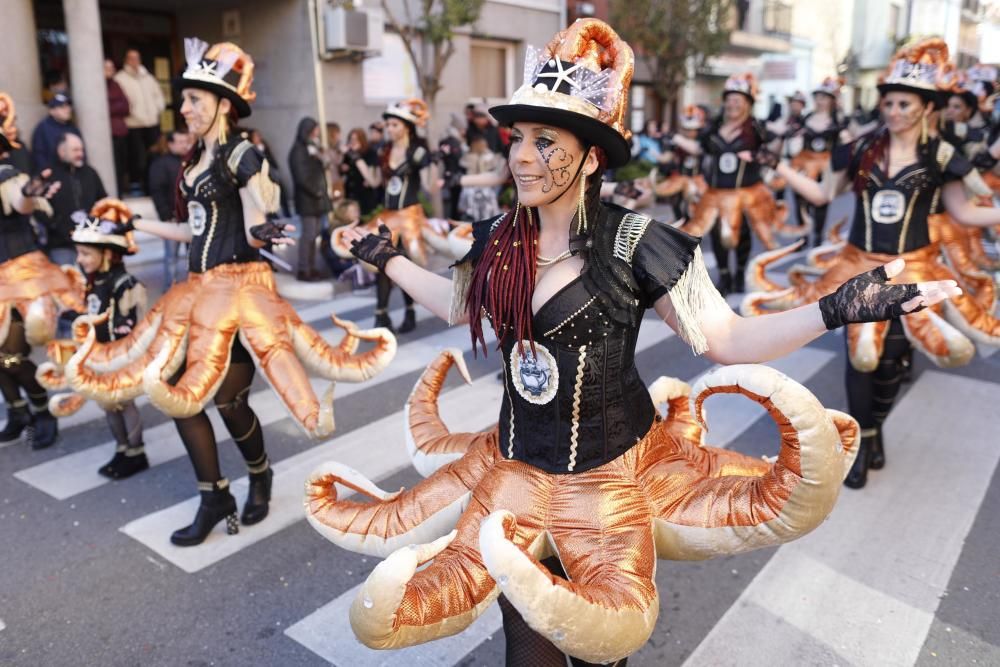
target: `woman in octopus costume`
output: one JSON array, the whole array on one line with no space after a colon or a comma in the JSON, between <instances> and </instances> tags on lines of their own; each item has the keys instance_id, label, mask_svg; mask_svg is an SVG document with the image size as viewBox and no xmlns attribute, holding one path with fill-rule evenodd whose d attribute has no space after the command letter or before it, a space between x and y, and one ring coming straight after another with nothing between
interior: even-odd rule
<instances>
[{"instance_id":1,"label":"woman in octopus costume","mask_svg":"<svg viewBox=\"0 0 1000 667\"><path fill-rule=\"evenodd\" d=\"M887 318L895 312L931 304L957 290L949 284L887 285L885 268L856 278L835 296L766 321L736 316L711 284L695 237L599 199L602 171L629 161L625 124L633 51L602 21L586 18L556 35L543 52L529 48L525 84L491 114L511 129L510 169L515 179L518 202L508 214L475 224L473 249L456 265L453 280L427 272L400 255L386 229L373 236L351 231L357 256L381 269L439 317L469 323L474 341L485 351L482 317L487 316L498 338L503 368L503 394L498 427L483 434L446 434L432 401L455 352L437 361L407 404L417 464L431 476L410 490L388 495L343 465L331 463L314 472L307 484L307 517L326 537L348 549L389 557L372 572L351 609L351 625L361 641L374 648L403 647L460 632L500 596L510 665L565 665L566 656L595 663L621 662L648 639L660 608L654 581L656 557L702 559L790 540L813 529L831 509L848 464L856 426L847 416L825 411L805 389L770 369L744 365L718 370L697 390L696 417L687 411L688 387L665 379L656 390L674 406L662 421L635 367L634 350L644 311L651 307L695 349L727 364L782 356L844 322ZM741 392L767 406L779 423L785 445L775 464L700 446L700 402L714 392ZM337 482L359 490L377 503L337 499ZM863 302L846 298L864 290Z\"/></svg>"},{"instance_id":2,"label":"woman in octopus costume","mask_svg":"<svg viewBox=\"0 0 1000 667\"><path fill-rule=\"evenodd\" d=\"M936 85L940 67L947 61L947 46L937 38L899 51L879 87L884 127L864 138L837 148L822 186L782 163L776 169L799 194L818 206L828 203L838 194L851 188L857 196L853 222L846 243L826 272L812 282L803 279L782 292L763 277L762 267L791 248L761 258L748 279L772 293L747 295L743 305L744 314L757 314L809 304L840 288L853 275L901 257L907 262L900 279L908 281L953 280L958 277L939 260L939 246L931 219L941 204L957 222L984 227L1000 223L1000 209L975 206L966 193L963 184L980 195L986 191L981 179L966 158L946 141L928 136L927 120L940 96ZM1000 322L974 298L964 293L933 308L899 315L888 322L854 324L848 327L847 343L850 360L846 380L849 409L863 429L859 453L845 484L855 489L866 485L868 469L880 469L886 464L881 428L892 406L901 382L901 363L912 344L939 365L947 367L969 363L975 351L972 341L1000 345Z\"/></svg>"},{"instance_id":3,"label":"woman in octopus costume","mask_svg":"<svg viewBox=\"0 0 1000 667\"><path fill-rule=\"evenodd\" d=\"M249 492L240 519L245 526L264 520L268 512L272 477L259 420L247 402L257 362L296 422L315 438L333 431L332 386L320 402L309 381L304 367L330 380L361 381L379 372L395 354L395 340L387 330L357 331L352 324L338 322L348 333L335 349L298 317L293 308L278 296L270 267L260 259L259 249L267 243L286 244L289 227L267 221L266 215L278 208L278 188L269 178L267 164L249 142L230 132L237 120L251 115L253 60L229 42L211 46L197 39L186 39L187 68L177 82L186 124L199 141L181 169L178 186L178 223L136 220L127 226L190 245L189 279L172 287L126 337L107 344L97 344L93 330L65 367L66 379L75 391L106 404L122 403L144 392L155 406L173 418L194 468L202 501L192 524L173 533L170 540L179 547L200 544L219 521L226 520L229 534L237 532L236 503L221 472L215 435L203 406L213 400L249 471ZM360 340L375 341L373 350L356 355Z\"/></svg>"},{"instance_id":4,"label":"woman in octopus costume","mask_svg":"<svg viewBox=\"0 0 1000 667\"><path fill-rule=\"evenodd\" d=\"M53 445L58 435L58 423L48 409L48 392L35 380L36 366L30 359L31 346L44 344L54 338L59 310L83 308L84 282L81 273L69 267L61 268L51 263L37 245L29 217L36 208L48 209L47 197L51 197L59 187L47 183L48 169L34 180L9 163L9 156L20 145L10 139L15 120L15 105L7 94L0 92L0 390L7 407L7 421L0 433L0 442L11 442L25 434L32 448L41 449Z\"/></svg>"},{"instance_id":5,"label":"woman in octopus costume","mask_svg":"<svg viewBox=\"0 0 1000 667\"><path fill-rule=\"evenodd\" d=\"M666 163L657 168L668 177L661 182L654 182L654 191L656 196L669 198L676 220L688 219L692 208L708 188L702 170L702 156L689 153L679 146L671 146L665 155ZM684 137L695 141L706 123L706 115L703 109L694 105L687 105L680 116L679 124Z\"/></svg>"},{"instance_id":6,"label":"woman in octopus costume","mask_svg":"<svg viewBox=\"0 0 1000 667\"><path fill-rule=\"evenodd\" d=\"M794 154L790 162L792 168L798 170L816 181L820 179L828 166L832 150L847 138L846 125L838 107L839 92L844 82L841 78L827 77L813 92L814 109L803 118L799 131L787 140L793 145L791 149ZM812 220L813 240L816 247L822 243L827 211L827 206L814 206L800 200L799 205L800 219L805 221Z\"/></svg>"},{"instance_id":7,"label":"woman in octopus costume","mask_svg":"<svg viewBox=\"0 0 1000 667\"><path fill-rule=\"evenodd\" d=\"M742 292L744 288L743 276L752 246L750 228L769 250L777 247L773 235L774 228L782 226L788 213L783 204L779 206L763 181L761 166L754 161L741 158L747 151L753 153L778 138L752 116L753 104L758 91L754 75L748 73L727 79L723 93L723 112L693 140L674 134L671 139L674 145L695 156L707 155L710 162L705 176L709 187L698 203L691 218L683 227L685 231L697 235L710 234L719 273L718 289L724 296L732 291ZM735 280L730 268L730 253L734 249L736 255Z\"/></svg>"}]
</instances>

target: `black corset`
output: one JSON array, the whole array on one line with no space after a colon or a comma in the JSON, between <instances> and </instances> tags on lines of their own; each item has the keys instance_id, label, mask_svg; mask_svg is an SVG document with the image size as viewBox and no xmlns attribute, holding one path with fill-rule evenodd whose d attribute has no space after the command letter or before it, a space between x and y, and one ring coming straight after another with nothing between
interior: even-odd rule
<instances>
[{"instance_id":1,"label":"black corset","mask_svg":"<svg viewBox=\"0 0 1000 667\"><path fill-rule=\"evenodd\" d=\"M857 198L855 214L849 238L850 244L870 252L889 254L898 254L919 249L930 243L928 216L935 212L940 198L941 178L924 165L916 163L903 169L891 179L887 178L878 165L874 166L867 180L866 188L862 196Z\"/></svg>"},{"instance_id":2,"label":"black corset","mask_svg":"<svg viewBox=\"0 0 1000 667\"><path fill-rule=\"evenodd\" d=\"M243 208L237 185L219 173L218 169L210 167L197 177L191 187L182 181L182 188L188 212L188 223L193 233L189 254L189 271L196 273L202 273L222 264L260 261L259 251L248 244L244 227Z\"/></svg>"},{"instance_id":3,"label":"black corset","mask_svg":"<svg viewBox=\"0 0 1000 667\"><path fill-rule=\"evenodd\" d=\"M606 315L580 279L576 279L553 296L534 316L535 353L525 346L526 358L519 355L516 341L510 340L502 348L504 375L504 395L499 423L501 452L504 457L520 460L552 473L581 472L611 461L633 446L647 433L655 417L655 408L635 366L634 356L639 327L618 323Z\"/></svg>"}]
</instances>

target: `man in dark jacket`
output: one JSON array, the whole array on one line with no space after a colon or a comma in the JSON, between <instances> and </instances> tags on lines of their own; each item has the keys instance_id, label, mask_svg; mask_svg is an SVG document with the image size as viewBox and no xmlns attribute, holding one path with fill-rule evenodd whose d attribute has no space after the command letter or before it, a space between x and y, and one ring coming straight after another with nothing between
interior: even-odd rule
<instances>
[{"instance_id":1,"label":"man in dark jacket","mask_svg":"<svg viewBox=\"0 0 1000 667\"><path fill-rule=\"evenodd\" d=\"M104 66L107 88L107 92L117 187L119 196L124 196L127 188L126 170L127 166L127 142L128 130L125 120L131 111L128 99L119 85L114 79L116 68L114 62L110 59L105 59Z\"/></svg>"},{"instance_id":2,"label":"man in dark jacket","mask_svg":"<svg viewBox=\"0 0 1000 667\"><path fill-rule=\"evenodd\" d=\"M307 117L301 120L298 126L295 141L289 155L289 163L293 184L296 211L300 217L301 233L298 243L298 269L297 276L299 280L318 280L320 275L316 267L316 240L322 229L322 222L326 215L332 208L328 192L325 166L322 159L322 150L320 146L320 130L318 124L314 119Z\"/></svg>"},{"instance_id":3,"label":"man in dark jacket","mask_svg":"<svg viewBox=\"0 0 1000 667\"><path fill-rule=\"evenodd\" d=\"M48 103L48 115L36 127L32 135L31 143L34 166L37 172L52 167L57 161L57 147L64 134L71 133L82 137L80 131L72 122L73 109L69 97L63 93L56 93Z\"/></svg>"},{"instance_id":4,"label":"man in dark jacket","mask_svg":"<svg viewBox=\"0 0 1000 667\"><path fill-rule=\"evenodd\" d=\"M177 180L184 156L190 151L191 145L190 137L186 132L172 131L166 135L168 152L154 159L150 167L149 174L150 193L160 221L176 221L175 202L177 191ZM180 243L164 239L164 289L169 288L179 277L177 261Z\"/></svg>"},{"instance_id":5,"label":"man in dark jacket","mask_svg":"<svg viewBox=\"0 0 1000 667\"><path fill-rule=\"evenodd\" d=\"M49 200L54 213L50 219L35 215L43 221L47 238L44 247L51 261L59 265L76 263L76 250L72 239L75 223L71 216L79 210L86 216L95 202L108 196L98 173L85 163L83 140L75 134L65 133L57 145L57 162L52 165L51 181L61 183L59 191Z\"/></svg>"}]
</instances>

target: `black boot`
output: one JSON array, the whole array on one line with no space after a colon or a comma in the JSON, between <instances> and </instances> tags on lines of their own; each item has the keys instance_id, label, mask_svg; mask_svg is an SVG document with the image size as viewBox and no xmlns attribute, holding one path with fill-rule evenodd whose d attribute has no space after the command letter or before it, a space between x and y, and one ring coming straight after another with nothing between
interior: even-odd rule
<instances>
[{"instance_id":1,"label":"black boot","mask_svg":"<svg viewBox=\"0 0 1000 667\"><path fill-rule=\"evenodd\" d=\"M118 444L113 457L110 461L98 469L98 474L113 479L113 472L121 463L125 457L125 453L127 449L127 445L122 444Z\"/></svg>"},{"instance_id":2,"label":"black boot","mask_svg":"<svg viewBox=\"0 0 1000 667\"><path fill-rule=\"evenodd\" d=\"M33 416L33 424L28 430L28 440L32 449L39 450L49 447L54 444L58 436L58 423L55 417L46 408L36 412Z\"/></svg>"},{"instance_id":3,"label":"black boot","mask_svg":"<svg viewBox=\"0 0 1000 667\"><path fill-rule=\"evenodd\" d=\"M860 441L858 453L856 458L848 474L844 480L844 485L850 488L857 489L864 487L867 481L867 473L870 465L871 443L875 436L863 436Z\"/></svg>"},{"instance_id":4,"label":"black boot","mask_svg":"<svg viewBox=\"0 0 1000 667\"><path fill-rule=\"evenodd\" d=\"M225 519L227 533L231 535L238 533L237 507L235 499L230 493L228 480L224 479L214 483L199 483L201 502L192 524L174 532L171 536L170 541L177 546L194 546L203 542L216 524Z\"/></svg>"},{"instance_id":5,"label":"black boot","mask_svg":"<svg viewBox=\"0 0 1000 667\"><path fill-rule=\"evenodd\" d=\"M719 269L719 275L717 287L720 294L724 297L730 293L732 289L732 277L730 271L727 269Z\"/></svg>"},{"instance_id":6,"label":"black boot","mask_svg":"<svg viewBox=\"0 0 1000 667\"><path fill-rule=\"evenodd\" d=\"M15 406L8 404L7 411L7 422L0 434L0 443L13 441L18 439L25 430L33 423L32 416L29 409L26 404Z\"/></svg>"},{"instance_id":7,"label":"black boot","mask_svg":"<svg viewBox=\"0 0 1000 667\"><path fill-rule=\"evenodd\" d=\"M375 314L374 327L379 328L385 328L394 333L395 331L391 321L385 309L376 309Z\"/></svg>"},{"instance_id":8,"label":"black boot","mask_svg":"<svg viewBox=\"0 0 1000 667\"><path fill-rule=\"evenodd\" d=\"M144 445L140 443L138 446L128 448L122 457L116 464L112 461L113 465L110 471L110 478L118 480L125 479L145 470L149 469L149 462L144 450Z\"/></svg>"},{"instance_id":9,"label":"black boot","mask_svg":"<svg viewBox=\"0 0 1000 667\"><path fill-rule=\"evenodd\" d=\"M249 478L249 486L247 498L241 517L241 522L245 525L252 525L260 522L268 515L272 484L273 472L269 467L263 473L250 473Z\"/></svg>"},{"instance_id":10,"label":"black boot","mask_svg":"<svg viewBox=\"0 0 1000 667\"><path fill-rule=\"evenodd\" d=\"M736 293L745 293L745 266L739 266L733 281L733 291Z\"/></svg>"},{"instance_id":11,"label":"black boot","mask_svg":"<svg viewBox=\"0 0 1000 667\"><path fill-rule=\"evenodd\" d=\"M885 465L885 457L881 427L879 426L872 442L869 464L869 469L873 469L877 470L882 469Z\"/></svg>"},{"instance_id":12,"label":"black boot","mask_svg":"<svg viewBox=\"0 0 1000 667\"><path fill-rule=\"evenodd\" d=\"M405 314L404 319L398 330L399 333L404 334L413 331L416 327L416 321L414 308L412 306L405 308Z\"/></svg>"}]
</instances>

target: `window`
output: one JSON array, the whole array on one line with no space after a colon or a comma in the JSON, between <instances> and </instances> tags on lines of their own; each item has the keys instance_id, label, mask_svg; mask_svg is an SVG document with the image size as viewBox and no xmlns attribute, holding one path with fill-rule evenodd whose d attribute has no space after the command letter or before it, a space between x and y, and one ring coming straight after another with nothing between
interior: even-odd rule
<instances>
[{"instance_id":1,"label":"window","mask_svg":"<svg viewBox=\"0 0 1000 667\"><path fill-rule=\"evenodd\" d=\"M473 40L470 46L469 93L472 98L484 98L491 103L500 103L506 101L513 92L514 86L520 82L514 82L514 44L502 42L481 40Z\"/></svg>"}]
</instances>

